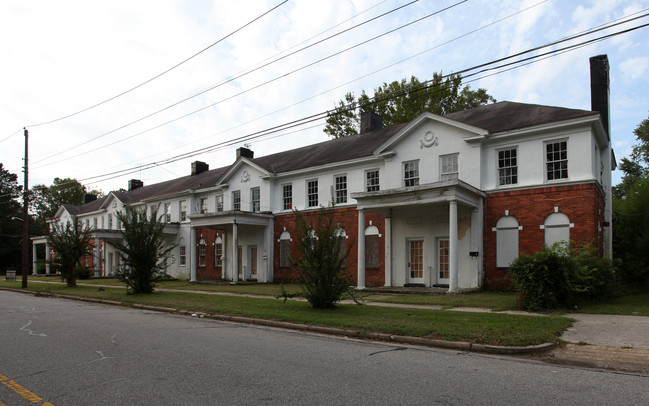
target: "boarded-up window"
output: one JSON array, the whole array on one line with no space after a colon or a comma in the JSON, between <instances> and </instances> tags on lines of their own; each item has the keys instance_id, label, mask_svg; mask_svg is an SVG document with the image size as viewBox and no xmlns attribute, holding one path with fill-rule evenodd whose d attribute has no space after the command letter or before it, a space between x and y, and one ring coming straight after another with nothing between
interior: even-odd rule
<instances>
[{"instance_id":1,"label":"boarded-up window","mask_svg":"<svg viewBox=\"0 0 649 406\"><path fill-rule=\"evenodd\" d=\"M280 262L279 266L283 268L287 268L291 266L290 253L290 243L291 241L290 234L285 231L281 234L279 244L280 242Z\"/></svg>"},{"instance_id":2,"label":"boarded-up window","mask_svg":"<svg viewBox=\"0 0 649 406\"><path fill-rule=\"evenodd\" d=\"M567 244L570 239L570 230L571 224L568 216L562 213L556 212L549 215L546 219L544 223L545 239L545 243L547 246L551 246L556 243L562 243Z\"/></svg>"},{"instance_id":3,"label":"boarded-up window","mask_svg":"<svg viewBox=\"0 0 649 406\"><path fill-rule=\"evenodd\" d=\"M379 235L366 235L365 238L365 256L366 268L379 268Z\"/></svg>"},{"instance_id":4,"label":"boarded-up window","mask_svg":"<svg viewBox=\"0 0 649 406\"><path fill-rule=\"evenodd\" d=\"M499 219L495 228L497 244L496 257L497 267L509 267L510 265L518 256L519 236L519 226L517 220L511 216L504 216Z\"/></svg>"},{"instance_id":5,"label":"boarded-up window","mask_svg":"<svg viewBox=\"0 0 649 406\"><path fill-rule=\"evenodd\" d=\"M370 269L374 269L379 268L379 239L380 235L377 226L371 225L366 228L365 233L365 264L366 268Z\"/></svg>"}]
</instances>

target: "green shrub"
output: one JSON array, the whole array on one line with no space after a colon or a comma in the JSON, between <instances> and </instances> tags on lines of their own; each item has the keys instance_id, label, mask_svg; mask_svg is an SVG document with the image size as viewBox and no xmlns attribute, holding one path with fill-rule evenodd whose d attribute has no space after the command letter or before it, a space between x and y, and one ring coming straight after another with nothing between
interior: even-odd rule
<instances>
[{"instance_id":1,"label":"green shrub","mask_svg":"<svg viewBox=\"0 0 649 406\"><path fill-rule=\"evenodd\" d=\"M575 249L561 244L556 244L551 247L545 247L534 255L522 255L511 264L510 270L519 292L519 303L522 309L534 311L545 309L571 308L585 301L599 300L610 296L615 289L615 264L607 258L599 258L588 248Z\"/></svg>"}]
</instances>

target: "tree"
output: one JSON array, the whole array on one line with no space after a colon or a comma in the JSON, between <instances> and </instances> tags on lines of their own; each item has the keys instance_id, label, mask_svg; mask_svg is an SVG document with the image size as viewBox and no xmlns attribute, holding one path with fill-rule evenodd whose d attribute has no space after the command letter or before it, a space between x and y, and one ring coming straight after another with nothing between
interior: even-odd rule
<instances>
[{"instance_id":1,"label":"tree","mask_svg":"<svg viewBox=\"0 0 649 406\"><path fill-rule=\"evenodd\" d=\"M620 270L619 275L623 281L631 285L649 285L649 258L646 253L649 252L649 170L647 166L649 162L649 119L644 119L634 131L638 144L633 146L633 151L630 158L623 158L619 167L624 173L622 180L613 190L613 243L614 257L621 259L623 264Z\"/></svg>"},{"instance_id":2,"label":"tree","mask_svg":"<svg viewBox=\"0 0 649 406\"><path fill-rule=\"evenodd\" d=\"M38 222L45 222L53 217L58 209L64 204L81 205L84 203L84 197L86 193L86 187L75 179L69 178L60 178L56 177L51 186L41 185L34 186L31 190L31 200L30 205L32 212L36 215Z\"/></svg>"},{"instance_id":3,"label":"tree","mask_svg":"<svg viewBox=\"0 0 649 406\"><path fill-rule=\"evenodd\" d=\"M352 93L347 93L344 100L339 101L333 112L328 115L327 122L324 132L334 138L342 137L358 133L360 126L360 112L373 110L382 117L384 125L389 126L407 122L426 111L442 115L483 105L496 100L483 89L471 90L469 86L461 86L461 75L451 75L446 78L440 73L434 73L432 80L427 83L422 83L413 75L409 82L405 79L384 84L375 89L372 98L363 91L357 100Z\"/></svg>"},{"instance_id":4,"label":"tree","mask_svg":"<svg viewBox=\"0 0 649 406\"><path fill-rule=\"evenodd\" d=\"M347 294L356 301L356 297L352 287L353 281L350 275L345 272L344 266L348 251L344 251L344 239L340 237L340 230L334 219L333 211L321 207L314 221L308 224L302 214L296 210L296 222L298 230L298 244L299 256L292 259L298 273L298 281L302 287L302 296L307 299L313 308L327 309L331 308Z\"/></svg>"},{"instance_id":5,"label":"tree","mask_svg":"<svg viewBox=\"0 0 649 406\"><path fill-rule=\"evenodd\" d=\"M128 292L133 294L144 293L152 293L156 284L165 274L165 265L175 245L167 245L163 238L163 231L165 224L157 221L157 209L152 212L150 218L145 211L126 206L125 211L116 213L117 217L123 226L123 242L108 242L119 251L121 265L117 272L118 279L126 284Z\"/></svg>"},{"instance_id":6,"label":"tree","mask_svg":"<svg viewBox=\"0 0 649 406\"><path fill-rule=\"evenodd\" d=\"M21 248L22 226L23 215L22 210L22 206L18 200L21 196L22 192L22 188L18 183L18 176L10 172L4 168L2 163L0 163L0 270L4 271L11 268L15 269L21 260Z\"/></svg>"},{"instance_id":7,"label":"tree","mask_svg":"<svg viewBox=\"0 0 649 406\"><path fill-rule=\"evenodd\" d=\"M61 273L63 279L66 280L68 287L76 287L76 281L82 274L90 271L87 267L81 263L81 258L92 254L93 244L93 234L92 230L84 228L80 221L73 216L71 220L62 224L57 222L53 224L49 237L49 245L54 252L54 258L53 263L55 270Z\"/></svg>"}]
</instances>

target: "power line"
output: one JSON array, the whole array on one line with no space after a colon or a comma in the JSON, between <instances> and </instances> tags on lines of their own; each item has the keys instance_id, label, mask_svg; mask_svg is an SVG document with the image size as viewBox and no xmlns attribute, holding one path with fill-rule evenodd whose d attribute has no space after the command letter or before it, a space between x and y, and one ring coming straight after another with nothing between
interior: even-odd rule
<instances>
[{"instance_id":1,"label":"power line","mask_svg":"<svg viewBox=\"0 0 649 406\"><path fill-rule=\"evenodd\" d=\"M289 1L285 0L242 26L199 51L182 61L151 78L129 89L107 99L78 111L55 119L28 126L26 127L35 127L53 123L72 117L107 103L131 92L157 79L175 69L206 51L245 28L283 5Z\"/></svg>"},{"instance_id":2,"label":"power line","mask_svg":"<svg viewBox=\"0 0 649 406\"><path fill-rule=\"evenodd\" d=\"M271 65L284 59L350 31L416 3L418 0L413 1L372 18L311 44L252 69L236 75L228 79L169 105L123 125L101 134L81 143L69 148L64 149L49 156L35 161L34 164L42 162L66 152L76 149L82 146L152 117L199 96ZM220 101L171 120L149 129L97 148L90 151L93 152L98 149L113 145L118 142L138 136L192 115L221 103L278 80L313 65L311 64L283 75L279 76L272 80L247 90L241 92ZM425 17L426 18L467 1L469 0L463 0L454 5ZM319 63L339 54L334 54L315 63ZM64 159L70 159L81 155L77 154ZM397 29L405 28L408 24ZM51 164L62 162L57 161ZM344 51L355 48L353 47ZM391 33L392 31L383 35Z\"/></svg>"},{"instance_id":3,"label":"power line","mask_svg":"<svg viewBox=\"0 0 649 406\"><path fill-rule=\"evenodd\" d=\"M161 161L156 162L145 165L83 179L84 181L93 179L106 178L98 181L103 181L126 175L141 170L178 161L209 152L238 143L253 140L291 128L297 127L315 121L320 120L327 116L331 111L324 111L304 118L232 139L221 142L207 147L174 156ZM528 61L545 59L550 55L556 55L580 48L594 42L603 40L649 26L649 24L645 24L621 31L585 41L580 43L567 46L563 48L551 51L494 67L482 69L480 72L469 74L465 77L473 76L490 70L499 69L517 64L521 66L532 63ZM490 62L474 66L475 67L465 69L459 72L469 72L473 70L483 68L489 65L519 56L522 54L535 51L543 47L538 47ZM402 92L392 92L390 95L380 99L375 99L367 104L373 104L393 98ZM433 86L438 86L441 84L430 81L426 81L427 85L413 90L420 91ZM447 79L459 73L443 75L440 79ZM347 106L348 109L356 108L352 106ZM494 73L488 76L490 76L498 73ZM528 62L523 64L520 62Z\"/></svg>"}]
</instances>

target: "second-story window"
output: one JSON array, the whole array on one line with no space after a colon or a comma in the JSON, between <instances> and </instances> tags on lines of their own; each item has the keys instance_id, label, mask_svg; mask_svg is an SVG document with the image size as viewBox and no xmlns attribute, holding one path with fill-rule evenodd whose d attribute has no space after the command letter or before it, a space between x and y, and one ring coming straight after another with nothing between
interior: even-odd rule
<instances>
[{"instance_id":1,"label":"second-story window","mask_svg":"<svg viewBox=\"0 0 649 406\"><path fill-rule=\"evenodd\" d=\"M223 212L224 208L223 201L223 195L217 195L216 198L216 208L217 212Z\"/></svg>"},{"instance_id":2,"label":"second-story window","mask_svg":"<svg viewBox=\"0 0 649 406\"><path fill-rule=\"evenodd\" d=\"M187 205L185 200L181 200L183 201L180 201L180 216L179 214L180 221L185 221L187 218Z\"/></svg>"},{"instance_id":3,"label":"second-story window","mask_svg":"<svg viewBox=\"0 0 649 406\"><path fill-rule=\"evenodd\" d=\"M108 222L107 220L108 225L108 229L111 230L113 227L113 218L112 214L108 213L107 216Z\"/></svg>"},{"instance_id":4,"label":"second-story window","mask_svg":"<svg viewBox=\"0 0 649 406\"><path fill-rule=\"evenodd\" d=\"M379 179L379 170L371 170L365 172L366 176L366 191L369 192L379 191L380 190Z\"/></svg>"},{"instance_id":5,"label":"second-story window","mask_svg":"<svg viewBox=\"0 0 649 406\"><path fill-rule=\"evenodd\" d=\"M170 223L171 221L171 206L169 203L165 203L164 206L164 220L166 223Z\"/></svg>"},{"instance_id":6,"label":"second-story window","mask_svg":"<svg viewBox=\"0 0 649 406\"><path fill-rule=\"evenodd\" d=\"M503 150L498 151L498 168L499 186L517 184L517 151L515 147L511 149Z\"/></svg>"},{"instance_id":7,"label":"second-story window","mask_svg":"<svg viewBox=\"0 0 649 406\"><path fill-rule=\"evenodd\" d=\"M201 198L200 201L200 213L202 214L206 214L208 211L208 199L206 198Z\"/></svg>"},{"instance_id":8,"label":"second-story window","mask_svg":"<svg viewBox=\"0 0 649 406\"><path fill-rule=\"evenodd\" d=\"M347 203L347 175L340 175L335 177L335 203Z\"/></svg>"},{"instance_id":9,"label":"second-story window","mask_svg":"<svg viewBox=\"0 0 649 406\"><path fill-rule=\"evenodd\" d=\"M286 184L282 186L283 206L283 210L290 210L293 208L292 201L292 184Z\"/></svg>"},{"instance_id":10,"label":"second-story window","mask_svg":"<svg viewBox=\"0 0 649 406\"><path fill-rule=\"evenodd\" d=\"M307 206L310 207L314 207L318 206L318 181L316 178L315 180L311 180L307 181Z\"/></svg>"},{"instance_id":11,"label":"second-story window","mask_svg":"<svg viewBox=\"0 0 649 406\"><path fill-rule=\"evenodd\" d=\"M458 154L453 154L440 156L440 180L444 181L445 180L458 179Z\"/></svg>"},{"instance_id":12,"label":"second-story window","mask_svg":"<svg viewBox=\"0 0 649 406\"><path fill-rule=\"evenodd\" d=\"M251 191L251 206L252 212L260 212L260 188L258 187L254 187L256 188L251 188L250 193Z\"/></svg>"},{"instance_id":13,"label":"second-story window","mask_svg":"<svg viewBox=\"0 0 649 406\"><path fill-rule=\"evenodd\" d=\"M419 185L419 161L411 161L409 162L404 162L403 167L404 171L403 176L404 182L404 186L408 187L415 186Z\"/></svg>"},{"instance_id":14,"label":"second-story window","mask_svg":"<svg viewBox=\"0 0 649 406\"><path fill-rule=\"evenodd\" d=\"M546 143L546 171L547 180L567 179L568 177L567 141L559 141L559 142Z\"/></svg>"},{"instance_id":15,"label":"second-story window","mask_svg":"<svg viewBox=\"0 0 649 406\"><path fill-rule=\"evenodd\" d=\"M241 210L241 202L240 191L233 191L232 194L232 210L238 211Z\"/></svg>"}]
</instances>

